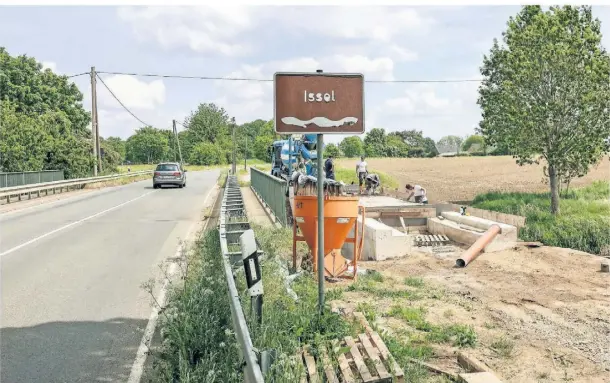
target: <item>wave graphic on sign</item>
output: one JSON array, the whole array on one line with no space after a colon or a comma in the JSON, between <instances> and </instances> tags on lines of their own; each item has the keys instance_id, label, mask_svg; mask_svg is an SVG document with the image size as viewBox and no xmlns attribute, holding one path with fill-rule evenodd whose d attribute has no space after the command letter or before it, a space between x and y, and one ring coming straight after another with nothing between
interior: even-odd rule
<instances>
[{"instance_id":1,"label":"wave graphic on sign","mask_svg":"<svg viewBox=\"0 0 610 383\"><path fill-rule=\"evenodd\" d=\"M339 120L331 120L325 117L315 117L309 120L301 120L297 118L293 117L285 117L281 119L284 124L298 126L303 128L307 128L307 125L314 124L321 128L340 127L344 125L354 125L359 120L355 117L346 117Z\"/></svg>"}]
</instances>

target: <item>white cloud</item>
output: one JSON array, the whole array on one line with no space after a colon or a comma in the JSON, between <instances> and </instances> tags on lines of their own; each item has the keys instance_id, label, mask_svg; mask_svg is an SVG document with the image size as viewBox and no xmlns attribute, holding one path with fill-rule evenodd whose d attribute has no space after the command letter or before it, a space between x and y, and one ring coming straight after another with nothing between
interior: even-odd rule
<instances>
[{"instance_id":1,"label":"white cloud","mask_svg":"<svg viewBox=\"0 0 610 383\"><path fill-rule=\"evenodd\" d=\"M155 80L148 83L144 81L140 81L136 77L125 75L114 75L103 79L105 83L112 92L127 108L140 109L153 109L164 104L166 88L162 80ZM113 97L100 81L98 81L97 89L98 95L98 107L109 108L121 108L120 104Z\"/></svg>"},{"instance_id":2,"label":"white cloud","mask_svg":"<svg viewBox=\"0 0 610 383\"><path fill-rule=\"evenodd\" d=\"M186 46L194 51L205 53L210 52L230 56L238 56L246 53L251 49L246 45L240 43L238 39L240 34L252 28L254 24L251 13L244 7L121 7L118 11L119 18L130 23L137 37L143 41L154 40L165 48Z\"/></svg>"},{"instance_id":3,"label":"white cloud","mask_svg":"<svg viewBox=\"0 0 610 383\"><path fill-rule=\"evenodd\" d=\"M196 52L220 54L226 56L243 56L265 46L267 39L262 37L266 31L274 31L276 36L289 35L307 35L312 42L318 41L322 42L327 38L370 41L375 43L377 48L387 45L392 53L402 60L413 60L418 57L415 53L403 47L398 47L392 40L400 36L412 35L418 37L430 30L435 22L430 17L424 16L415 8L375 7L367 6L345 7L282 7L246 6L200 6L195 7L121 7L118 11L119 18L131 25L136 36L143 41L154 41L165 48L186 47Z\"/></svg>"}]
</instances>

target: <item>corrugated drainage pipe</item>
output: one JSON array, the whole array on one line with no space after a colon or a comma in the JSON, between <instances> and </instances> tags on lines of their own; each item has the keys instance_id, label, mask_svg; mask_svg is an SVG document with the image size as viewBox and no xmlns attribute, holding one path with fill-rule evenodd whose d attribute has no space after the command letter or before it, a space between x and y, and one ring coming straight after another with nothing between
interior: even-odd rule
<instances>
[{"instance_id":1,"label":"corrugated drainage pipe","mask_svg":"<svg viewBox=\"0 0 610 383\"><path fill-rule=\"evenodd\" d=\"M474 242L471 246L461 257L456 260L456 267L465 267L472 261L478 257L483 249L501 232L501 228L498 224L494 224L480 237Z\"/></svg>"}]
</instances>

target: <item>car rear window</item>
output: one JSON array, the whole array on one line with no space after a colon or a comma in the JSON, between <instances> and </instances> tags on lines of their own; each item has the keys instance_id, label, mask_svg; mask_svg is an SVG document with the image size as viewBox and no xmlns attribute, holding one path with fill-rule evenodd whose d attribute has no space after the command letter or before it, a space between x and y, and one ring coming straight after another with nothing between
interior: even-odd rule
<instances>
[{"instance_id":1,"label":"car rear window","mask_svg":"<svg viewBox=\"0 0 610 383\"><path fill-rule=\"evenodd\" d=\"M179 170L177 165L169 164L159 164L156 169L156 171L177 171Z\"/></svg>"}]
</instances>

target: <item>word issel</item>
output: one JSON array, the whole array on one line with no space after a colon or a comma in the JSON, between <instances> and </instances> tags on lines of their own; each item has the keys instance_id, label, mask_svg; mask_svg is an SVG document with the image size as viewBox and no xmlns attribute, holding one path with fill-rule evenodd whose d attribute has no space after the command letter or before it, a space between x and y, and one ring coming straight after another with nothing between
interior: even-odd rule
<instances>
[{"instance_id":1,"label":"word issel","mask_svg":"<svg viewBox=\"0 0 610 383\"><path fill-rule=\"evenodd\" d=\"M335 98L335 94L333 90L329 93L318 93L308 92L306 89L304 92L304 102L321 102L323 101L329 103L327 102L332 102L336 101Z\"/></svg>"}]
</instances>

